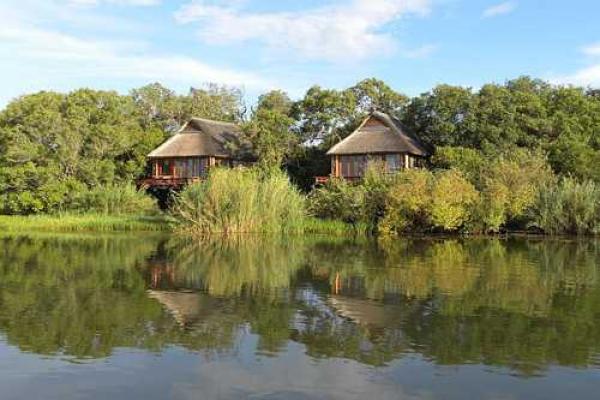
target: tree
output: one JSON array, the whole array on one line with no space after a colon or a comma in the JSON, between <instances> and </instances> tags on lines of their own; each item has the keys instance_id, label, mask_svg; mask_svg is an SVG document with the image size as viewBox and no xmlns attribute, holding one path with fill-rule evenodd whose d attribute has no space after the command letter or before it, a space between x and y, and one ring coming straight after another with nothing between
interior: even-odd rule
<instances>
[{"instance_id":1,"label":"tree","mask_svg":"<svg viewBox=\"0 0 600 400\"><path fill-rule=\"evenodd\" d=\"M384 82L374 78L370 78L362 81L347 90L353 94L356 102L355 109L355 114L366 114L375 110L387 113L393 115L397 115L408 102L408 97L393 90Z\"/></svg>"},{"instance_id":2,"label":"tree","mask_svg":"<svg viewBox=\"0 0 600 400\"><path fill-rule=\"evenodd\" d=\"M291 133L290 128L293 120L284 114L264 108L259 109L255 112L251 121L244 126L244 132L252 146L253 151L261 166L266 169L280 168L287 157L293 152L297 142L296 136Z\"/></svg>"},{"instance_id":3,"label":"tree","mask_svg":"<svg viewBox=\"0 0 600 400\"><path fill-rule=\"evenodd\" d=\"M303 141L315 142L324 147L329 147L334 143L338 141L349 132L349 126L355 123L354 114L356 103L356 98L352 92L323 89L318 86L313 86L307 92L303 99L295 104L292 114L298 125L298 130Z\"/></svg>"},{"instance_id":4,"label":"tree","mask_svg":"<svg viewBox=\"0 0 600 400\"><path fill-rule=\"evenodd\" d=\"M269 110L286 116L290 116L292 111L293 103L286 92L279 90L274 90L259 96L258 100L257 109L256 107L257 112L264 110Z\"/></svg>"},{"instance_id":5,"label":"tree","mask_svg":"<svg viewBox=\"0 0 600 400\"><path fill-rule=\"evenodd\" d=\"M189 108L189 116L197 117L220 121L237 122L241 121L246 111L243 105L243 94L240 89L210 83L201 88L191 88L189 96L183 100Z\"/></svg>"},{"instance_id":6,"label":"tree","mask_svg":"<svg viewBox=\"0 0 600 400\"><path fill-rule=\"evenodd\" d=\"M189 110L183 97L177 95L174 91L167 88L158 83L154 83L131 90L131 95L140 113L141 123L145 130L155 126L165 131L172 132L184 124L190 117Z\"/></svg>"},{"instance_id":7,"label":"tree","mask_svg":"<svg viewBox=\"0 0 600 400\"><path fill-rule=\"evenodd\" d=\"M402 112L402 119L405 125L414 132L425 142L434 146L473 146L472 127L473 122L472 117L475 105L475 97L469 88L465 88L446 85L438 85L433 91L412 99Z\"/></svg>"},{"instance_id":8,"label":"tree","mask_svg":"<svg viewBox=\"0 0 600 400\"><path fill-rule=\"evenodd\" d=\"M163 140L163 131L155 129L144 130L141 124L140 113L133 98L112 92L83 89L65 95L48 92L42 92L17 99L0 113L0 137L5 144L6 153L0 163L0 197L4 202L4 213L29 213L61 209L82 188L115 183L131 183L145 171L145 155Z\"/></svg>"}]
</instances>

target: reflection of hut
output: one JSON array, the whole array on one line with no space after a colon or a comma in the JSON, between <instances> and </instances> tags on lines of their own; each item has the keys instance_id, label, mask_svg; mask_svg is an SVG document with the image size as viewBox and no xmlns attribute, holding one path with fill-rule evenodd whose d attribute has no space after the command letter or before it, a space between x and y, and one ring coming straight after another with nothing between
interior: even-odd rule
<instances>
[{"instance_id":1,"label":"reflection of hut","mask_svg":"<svg viewBox=\"0 0 600 400\"><path fill-rule=\"evenodd\" d=\"M178 324L182 326L189 326L211 315L218 307L215 300L204 294L196 292L186 291L164 291L148 290L149 297L154 299L161 303L169 313L173 315Z\"/></svg>"},{"instance_id":2,"label":"reflection of hut","mask_svg":"<svg viewBox=\"0 0 600 400\"><path fill-rule=\"evenodd\" d=\"M387 326L389 322L389 315L384 304L366 299L351 298L342 296L333 295L329 297L328 302L338 315L351 320L359 324L381 327Z\"/></svg>"}]
</instances>

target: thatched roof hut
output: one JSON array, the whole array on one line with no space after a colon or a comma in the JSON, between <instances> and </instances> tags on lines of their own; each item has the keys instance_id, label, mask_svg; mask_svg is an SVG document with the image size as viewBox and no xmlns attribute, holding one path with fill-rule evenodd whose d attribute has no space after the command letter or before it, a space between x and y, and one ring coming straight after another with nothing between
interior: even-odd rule
<instances>
[{"instance_id":1,"label":"thatched roof hut","mask_svg":"<svg viewBox=\"0 0 600 400\"><path fill-rule=\"evenodd\" d=\"M387 114L379 112L374 112L362 122L360 126L351 134L331 148L327 153L329 155L349 155L372 154L404 153L422 157L428 156L429 153L423 144L406 130L397 119Z\"/></svg>"},{"instance_id":2,"label":"thatched roof hut","mask_svg":"<svg viewBox=\"0 0 600 400\"><path fill-rule=\"evenodd\" d=\"M234 123L222 122L198 118L194 118L187 122L180 131L154 150L147 157L151 159L162 158L191 157L232 157L231 146L227 145L239 141L241 133L240 127Z\"/></svg>"},{"instance_id":3,"label":"thatched roof hut","mask_svg":"<svg viewBox=\"0 0 600 400\"><path fill-rule=\"evenodd\" d=\"M147 156L150 161L152 168L151 176L141 181L139 186L155 188L179 188L204 178L211 167L219 165L234 166L239 162L240 154L250 154L249 146L242 136L242 129L234 123L215 121L199 118L193 118L182 127L182 129L154 150Z\"/></svg>"},{"instance_id":4,"label":"thatched roof hut","mask_svg":"<svg viewBox=\"0 0 600 400\"><path fill-rule=\"evenodd\" d=\"M364 174L368 163L374 161L381 162L387 172L392 173L402 169L418 167L430 153L426 147L413 135L405 129L397 119L387 114L379 112L372 112L359 126L354 132L331 148L327 153L331 158L331 176L348 179L360 179ZM317 183L327 181L328 177L317 177Z\"/></svg>"}]
</instances>

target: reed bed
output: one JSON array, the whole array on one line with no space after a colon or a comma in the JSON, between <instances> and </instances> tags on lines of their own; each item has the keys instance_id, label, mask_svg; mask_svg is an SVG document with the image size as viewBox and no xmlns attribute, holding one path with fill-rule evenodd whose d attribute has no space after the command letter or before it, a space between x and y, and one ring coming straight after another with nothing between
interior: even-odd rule
<instances>
[{"instance_id":1,"label":"reed bed","mask_svg":"<svg viewBox=\"0 0 600 400\"><path fill-rule=\"evenodd\" d=\"M305 200L301 193L292 185L286 175L278 171L267 173L256 168L241 168L231 169L217 168L212 170L206 181L188 186L177 198L172 213L179 221L181 230L194 234L202 235L214 233L228 234L233 233L289 233L301 231L303 222L306 216Z\"/></svg>"}]
</instances>

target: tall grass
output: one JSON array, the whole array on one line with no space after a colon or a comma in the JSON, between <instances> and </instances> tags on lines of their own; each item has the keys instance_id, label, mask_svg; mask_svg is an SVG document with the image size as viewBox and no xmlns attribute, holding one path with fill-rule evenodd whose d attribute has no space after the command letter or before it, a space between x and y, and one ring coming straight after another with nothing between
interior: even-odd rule
<instances>
[{"instance_id":1,"label":"tall grass","mask_svg":"<svg viewBox=\"0 0 600 400\"><path fill-rule=\"evenodd\" d=\"M139 215L143 214L147 215L156 213L158 210L157 201L143 191L138 190L132 185L127 184L125 185L109 185L90 188L75 194L74 195L68 206L68 210L72 212L111 215Z\"/></svg>"},{"instance_id":2,"label":"tall grass","mask_svg":"<svg viewBox=\"0 0 600 400\"><path fill-rule=\"evenodd\" d=\"M570 234L587 235L600 233L600 186L591 181L579 182L571 178L565 178L557 185L551 185L540 190L535 204L531 211L532 225L542 230L548 234Z\"/></svg>"},{"instance_id":3,"label":"tall grass","mask_svg":"<svg viewBox=\"0 0 600 400\"><path fill-rule=\"evenodd\" d=\"M301 231L306 214L305 209L305 199L291 183L286 175L278 170L267 174L256 168L242 168L230 169L216 168L211 171L206 181L188 186L176 199L173 211L183 230L197 234L224 233L268 233Z\"/></svg>"}]
</instances>

